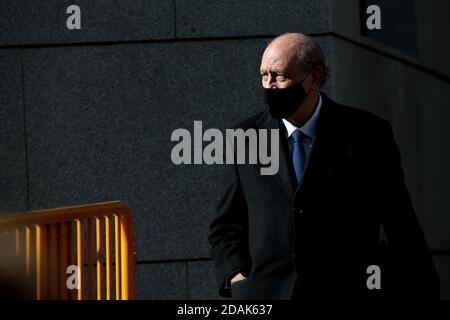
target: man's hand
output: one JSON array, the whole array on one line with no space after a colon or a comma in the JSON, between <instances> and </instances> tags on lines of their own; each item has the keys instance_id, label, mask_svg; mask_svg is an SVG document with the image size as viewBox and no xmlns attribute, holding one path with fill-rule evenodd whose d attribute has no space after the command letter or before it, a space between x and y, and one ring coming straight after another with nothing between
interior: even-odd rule
<instances>
[{"instance_id":1,"label":"man's hand","mask_svg":"<svg viewBox=\"0 0 450 320\"><path fill-rule=\"evenodd\" d=\"M231 283L232 286L235 283L246 279L246 277L245 277L240 273L237 274L232 278L230 283Z\"/></svg>"}]
</instances>

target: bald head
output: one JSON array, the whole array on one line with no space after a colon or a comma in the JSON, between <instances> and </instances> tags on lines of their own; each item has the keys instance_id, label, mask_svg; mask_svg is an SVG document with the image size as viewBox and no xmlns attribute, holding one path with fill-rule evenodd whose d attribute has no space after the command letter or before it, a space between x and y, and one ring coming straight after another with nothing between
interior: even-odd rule
<instances>
[{"instance_id":1,"label":"bald head","mask_svg":"<svg viewBox=\"0 0 450 320\"><path fill-rule=\"evenodd\" d=\"M326 75L325 58L322 50L318 44L311 38L301 33L289 33L278 36L271 41L264 52L261 63L261 75L265 71L267 75L271 71L273 76L278 76L278 80L284 80L287 76L294 79L295 82L313 71L315 68L320 67L319 76L320 86L324 82ZM274 85L265 83L263 79L263 87L269 87ZM282 88L284 83L279 83Z\"/></svg>"},{"instance_id":2,"label":"bald head","mask_svg":"<svg viewBox=\"0 0 450 320\"><path fill-rule=\"evenodd\" d=\"M284 58L289 60L296 59L300 56L302 47L309 42L312 41L309 37L299 33L289 33L277 37L269 43L264 53L264 55L271 57Z\"/></svg>"}]
</instances>

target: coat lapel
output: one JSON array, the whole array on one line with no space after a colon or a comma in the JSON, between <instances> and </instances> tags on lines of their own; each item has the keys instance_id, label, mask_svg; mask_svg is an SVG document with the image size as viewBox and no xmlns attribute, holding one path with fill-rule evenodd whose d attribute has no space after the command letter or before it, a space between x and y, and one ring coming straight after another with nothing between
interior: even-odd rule
<instances>
[{"instance_id":1,"label":"coat lapel","mask_svg":"<svg viewBox=\"0 0 450 320\"><path fill-rule=\"evenodd\" d=\"M321 175L328 168L330 163L334 161L338 155L337 151L340 149L339 130L336 117L333 114L333 101L328 98L325 94L321 93L323 100L322 108L319 116L316 134L313 140L310 156L306 165L302 179L295 192L300 193L304 191L307 186Z\"/></svg>"},{"instance_id":2,"label":"coat lapel","mask_svg":"<svg viewBox=\"0 0 450 320\"><path fill-rule=\"evenodd\" d=\"M291 199L295 191L296 186L293 180L292 175L292 168L286 136L286 132L284 127L280 121L271 117L269 113L265 112L257 122L258 127L265 129L279 129L279 169L277 174L273 176L275 180Z\"/></svg>"}]
</instances>

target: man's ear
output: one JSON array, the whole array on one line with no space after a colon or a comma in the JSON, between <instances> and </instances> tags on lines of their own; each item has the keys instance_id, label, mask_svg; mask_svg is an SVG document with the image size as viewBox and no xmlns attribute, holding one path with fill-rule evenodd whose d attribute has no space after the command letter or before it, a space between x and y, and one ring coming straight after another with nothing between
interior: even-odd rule
<instances>
[{"instance_id":1,"label":"man's ear","mask_svg":"<svg viewBox=\"0 0 450 320\"><path fill-rule=\"evenodd\" d=\"M323 79L324 73L324 71L322 67L320 66L316 66L311 72L312 77L312 81L311 85L313 89L320 89L321 84Z\"/></svg>"}]
</instances>

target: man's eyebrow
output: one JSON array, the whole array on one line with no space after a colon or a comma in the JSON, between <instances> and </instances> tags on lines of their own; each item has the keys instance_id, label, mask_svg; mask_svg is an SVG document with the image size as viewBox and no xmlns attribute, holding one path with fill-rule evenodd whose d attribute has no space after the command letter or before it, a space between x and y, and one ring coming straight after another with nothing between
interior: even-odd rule
<instances>
[{"instance_id":1,"label":"man's eyebrow","mask_svg":"<svg viewBox=\"0 0 450 320\"><path fill-rule=\"evenodd\" d=\"M284 74L282 73L285 73L280 70L281 69L274 68L273 67L270 71L270 73ZM267 73L267 70L265 69L260 69L260 73Z\"/></svg>"}]
</instances>

